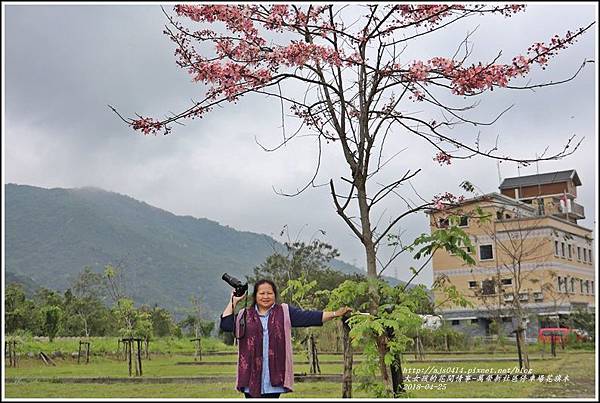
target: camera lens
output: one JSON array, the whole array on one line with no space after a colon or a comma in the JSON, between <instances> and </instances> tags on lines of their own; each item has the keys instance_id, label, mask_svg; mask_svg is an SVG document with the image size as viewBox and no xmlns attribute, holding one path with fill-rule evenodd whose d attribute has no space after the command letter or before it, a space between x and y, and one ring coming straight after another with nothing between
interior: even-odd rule
<instances>
[{"instance_id":1,"label":"camera lens","mask_svg":"<svg viewBox=\"0 0 600 403\"><path fill-rule=\"evenodd\" d=\"M241 281L236 278L231 276L226 273L224 273L222 277L222 279L228 283L231 287L236 288L242 285Z\"/></svg>"}]
</instances>

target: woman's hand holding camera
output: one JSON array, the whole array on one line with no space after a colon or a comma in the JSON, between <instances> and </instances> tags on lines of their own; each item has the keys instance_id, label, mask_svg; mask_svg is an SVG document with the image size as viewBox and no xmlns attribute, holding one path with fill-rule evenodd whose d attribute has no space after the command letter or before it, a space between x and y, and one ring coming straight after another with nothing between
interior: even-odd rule
<instances>
[{"instance_id":1,"label":"woman's hand holding camera","mask_svg":"<svg viewBox=\"0 0 600 403\"><path fill-rule=\"evenodd\" d=\"M245 294L239 297L235 296L234 294L235 290L233 290L231 294L231 296L229 302L225 308L222 314L222 318L223 317L230 315L234 313L234 310L239 301L245 297Z\"/></svg>"},{"instance_id":2,"label":"woman's hand holding camera","mask_svg":"<svg viewBox=\"0 0 600 403\"><path fill-rule=\"evenodd\" d=\"M234 289L231 294L231 299L233 302L233 307L235 307L239 301L245 298L245 294L239 297L238 297L234 295L235 291Z\"/></svg>"}]
</instances>

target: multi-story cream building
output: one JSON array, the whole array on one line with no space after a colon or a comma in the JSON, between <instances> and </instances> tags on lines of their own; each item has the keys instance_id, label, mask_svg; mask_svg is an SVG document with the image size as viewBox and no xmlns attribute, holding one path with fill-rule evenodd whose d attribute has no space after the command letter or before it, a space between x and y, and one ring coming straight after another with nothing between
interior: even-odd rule
<instances>
[{"instance_id":1,"label":"multi-story cream building","mask_svg":"<svg viewBox=\"0 0 600 403\"><path fill-rule=\"evenodd\" d=\"M592 230L578 225L578 220L584 219L584 208L576 203L577 188L581 183L575 170L571 170L505 179L500 186L500 193L491 193L463 201L459 206L429 213L431 231L450 225L458 225L468 234L472 245L463 247L475 259L475 265L467 265L457 256L441 250L436 251L432 259L434 278L444 278L458 289L474 306L465 308L442 302L447 298L439 292L435 293L436 304L440 304L440 313L455 329L481 335L493 333L495 325L504 329L504 334L509 335L516 328L518 317L526 323L528 339L536 338L539 327L564 325L569 314L576 309L594 309L595 268Z\"/></svg>"}]
</instances>

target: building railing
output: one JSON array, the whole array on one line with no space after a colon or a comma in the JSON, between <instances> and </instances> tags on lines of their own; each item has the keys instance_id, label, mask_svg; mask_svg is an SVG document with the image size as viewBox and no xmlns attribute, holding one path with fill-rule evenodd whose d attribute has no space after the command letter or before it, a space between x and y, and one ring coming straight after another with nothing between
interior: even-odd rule
<instances>
[{"instance_id":1,"label":"building railing","mask_svg":"<svg viewBox=\"0 0 600 403\"><path fill-rule=\"evenodd\" d=\"M576 215L583 219L585 216L584 207L574 202L571 202L572 212Z\"/></svg>"},{"instance_id":2,"label":"building railing","mask_svg":"<svg viewBox=\"0 0 600 403\"><path fill-rule=\"evenodd\" d=\"M554 207L547 209L546 214L550 213L551 214L563 217L568 214L579 219L585 219L585 210L583 206L574 202L573 200L570 201L571 211L568 212L564 211L561 205L561 200L562 199L558 198L553 199L554 203Z\"/></svg>"}]
</instances>

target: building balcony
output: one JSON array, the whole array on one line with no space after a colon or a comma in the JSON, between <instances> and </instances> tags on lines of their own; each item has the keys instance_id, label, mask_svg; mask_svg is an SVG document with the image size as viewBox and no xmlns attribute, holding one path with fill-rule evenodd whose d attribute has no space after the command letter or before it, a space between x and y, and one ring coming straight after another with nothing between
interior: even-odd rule
<instances>
[{"instance_id":1,"label":"building balcony","mask_svg":"<svg viewBox=\"0 0 600 403\"><path fill-rule=\"evenodd\" d=\"M579 219L584 219L585 217L584 207L574 202L571 203L571 204L573 212Z\"/></svg>"},{"instance_id":2,"label":"building balcony","mask_svg":"<svg viewBox=\"0 0 600 403\"><path fill-rule=\"evenodd\" d=\"M559 207L551 213L554 215L562 218L566 218L568 214L568 216L572 218L579 219L585 219L585 211L583 206L574 202L572 199L570 203L571 207L571 211L565 212ZM554 199L556 206L560 206L560 199Z\"/></svg>"}]
</instances>

